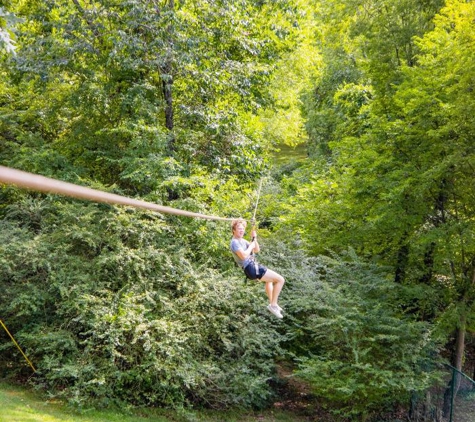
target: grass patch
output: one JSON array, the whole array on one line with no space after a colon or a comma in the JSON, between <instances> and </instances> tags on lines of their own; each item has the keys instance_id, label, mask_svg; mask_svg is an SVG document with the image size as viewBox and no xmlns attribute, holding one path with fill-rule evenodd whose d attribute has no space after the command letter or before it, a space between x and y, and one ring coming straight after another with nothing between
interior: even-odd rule
<instances>
[{"instance_id":1,"label":"grass patch","mask_svg":"<svg viewBox=\"0 0 475 422\"><path fill-rule=\"evenodd\" d=\"M126 415L112 411L88 411L80 413L69 408L59 401L55 400L49 400L42 397L37 393L30 391L25 388L0 383L0 422L103 422L166 422L171 420L170 418L158 416L152 419L138 415Z\"/></svg>"},{"instance_id":2,"label":"grass patch","mask_svg":"<svg viewBox=\"0 0 475 422\"><path fill-rule=\"evenodd\" d=\"M210 411L190 412L192 411L175 412L158 409L136 409L130 412L125 412L109 410L90 410L80 413L70 408L60 401L47 399L39 394L24 387L15 386L0 382L0 422L183 422L256 422L287 422L303 420L295 417L293 413L280 410L269 410L261 412L254 412L232 411L226 412Z\"/></svg>"},{"instance_id":3,"label":"grass patch","mask_svg":"<svg viewBox=\"0 0 475 422\"><path fill-rule=\"evenodd\" d=\"M278 167L281 166L286 165L293 162L301 163L308 159L307 152L307 148L306 144L300 144L296 146L291 146L283 144L278 145L278 151L273 152L274 161L274 165Z\"/></svg>"}]
</instances>

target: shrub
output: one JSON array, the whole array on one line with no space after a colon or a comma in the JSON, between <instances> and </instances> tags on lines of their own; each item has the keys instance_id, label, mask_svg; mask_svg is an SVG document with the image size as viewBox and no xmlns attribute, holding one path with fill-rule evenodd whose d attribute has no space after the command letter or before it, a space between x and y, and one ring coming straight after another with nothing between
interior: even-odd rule
<instances>
[{"instance_id":1,"label":"shrub","mask_svg":"<svg viewBox=\"0 0 475 422\"><path fill-rule=\"evenodd\" d=\"M0 313L7 321L38 370L36 381L39 385L79 406L119 404L165 406L178 408L186 406L225 407L263 407L273 394L268 381L274 374L273 358L278 354L281 337L273 327L273 321L264 308L262 286L243 284L241 273L219 272L219 263L210 256L199 264L189 258L194 255L176 227L168 224L165 219L155 214L73 201L50 202L34 215L35 224L30 224L28 210L36 201L19 201L1 221L0 282L4 288L0 301ZM9 361L18 362L17 373L25 372L23 363L12 347L5 346L3 352ZM199 236L206 242L206 229Z\"/></svg>"},{"instance_id":2,"label":"shrub","mask_svg":"<svg viewBox=\"0 0 475 422\"><path fill-rule=\"evenodd\" d=\"M398 404L408 405L411 393L425 390L439 377L436 368L438 345L431 325L404 313L399 305L405 287L391 281L391 272L386 268L360 260L352 251L342 256L308 258L297 248L288 248L286 253L275 246L273 257L269 255L268 260L280 261L287 280L285 292L283 296L288 314L285 320L289 341L284 345L298 366L296 375L308 381L319 398L335 413L364 420L375 412L393 408Z\"/></svg>"}]
</instances>

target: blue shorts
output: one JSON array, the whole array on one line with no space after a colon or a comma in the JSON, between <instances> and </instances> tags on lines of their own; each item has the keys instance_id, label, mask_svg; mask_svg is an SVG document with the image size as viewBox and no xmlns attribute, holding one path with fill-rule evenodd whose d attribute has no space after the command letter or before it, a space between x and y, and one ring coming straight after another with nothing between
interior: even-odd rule
<instances>
[{"instance_id":1,"label":"blue shorts","mask_svg":"<svg viewBox=\"0 0 475 422\"><path fill-rule=\"evenodd\" d=\"M247 278L251 280L261 279L265 274L267 270L267 269L264 265L254 262L249 263L244 269Z\"/></svg>"}]
</instances>

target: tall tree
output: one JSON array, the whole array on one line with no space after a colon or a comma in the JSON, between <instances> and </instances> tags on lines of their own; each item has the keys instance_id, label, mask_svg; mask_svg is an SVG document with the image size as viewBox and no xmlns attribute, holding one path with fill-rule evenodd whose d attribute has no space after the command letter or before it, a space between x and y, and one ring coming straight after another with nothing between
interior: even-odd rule
<instances>
[{"instance_id":1,"label":"tall tree","mask_svg":"<svg viewBox=\"0 0 475 422\"><path fill-rule=\"evenodd\" d=\"M463 1L448 1L447 5L435 19L435 29L419 40L418 44L423 53L418 59L418 69L407 69L408 75L407 82L402 85L397 97L403 111L406 124L403 139L418 138L418 143L411 142L411 150L400 141L400 146L417 166L428 206L432 206L431 212L427 214L425 225L415 237L417 244L430 251L433 278L442 283L444 279L450 280L448 290L452 309L448 308L450 315L456 308L458 317L454 321L456 332L455 352L453 364L461 371L464 352L464 338L467 329L473 329L473 324L469 323L473 318L475 310L475 244L472 234L475 204L473 196L473 161L475 157L475 150L472 140L475 127L467 116L475 111L475 102L470 94L475 76L474 47L475 36L471 23L475 17L475 5Z\"/></svg>"},{"instance_id":2,"label":"tall tree","mask_svg":"<svg viewBox=\"0 0 475 422\"><path fill-rule=\"evenodd\" d=\"M111 1L94 4L77 0L73 2L38 2L31 0L12 4L24 23L18 25L21 55L9 64L13 76L23 83L29 97L36 95L36 111L47 118L55 142L49 145L69 160L84 174L92 174L107 184L118 183L124 188L147 192L156 188L166 167L173 168L172 175L190 175L193 165L252 180L263 165L258 149L263 142L261 134L246 129L247 120L238 117L244 112L253 113L272 102L265 87L272 73L275 61L293 46L300 16L292 2L284 1L268 3L240 2L234 5L220 1L181 2ZM40 103L46 92L49 103Z\"/></svg>"},{"instance_id":3,"label":"tall tree","mask_svg":"<svg viewBox=\"0 0 475 422\"><path fill-rule=\"evenodd\" d=\"M383 65L392 63L383 57L397 58L396 49L390 49L394 54L385 56L376 47L381 44L376 36L362 59L362 75L372 78L364 83L340 84L330 100L339 120L330 142L330 166L318 162L310 167L317 173L305 182L306 173L303 169L289 222L299 229L313 251L318 254L328 248L337 249L344 245L352 245L361 253L375 259L381 259L395 267L395 280L418 286L413 298L406 298L405 307L425 319L447 318L457 330L453 364L461 367L465 329L470 328L474 310L474 246L472 233L473 211L473 123L467 116L475 111L471 93L473 80L473 31L470 25L475 10L472 2L450 1L433 22L434 29L410 40L412 55L410 60L396 61L397 71ZM369 34L386 26L379 24L368 29ZM309 221L318 222L318 231L307 225ZM425 23L419 30L430 27Z\"/></svg>"}]
</instances>

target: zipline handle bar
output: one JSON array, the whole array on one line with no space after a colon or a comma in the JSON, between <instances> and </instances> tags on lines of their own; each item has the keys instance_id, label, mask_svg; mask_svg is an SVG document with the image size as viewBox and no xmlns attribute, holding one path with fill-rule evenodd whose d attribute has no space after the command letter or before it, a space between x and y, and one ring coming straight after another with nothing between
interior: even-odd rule
<instances>
[{"instance_id":1,"label":"zipline handle bar","mask_svg":"<svg viewBox=\"0 0 475 422\"><path fill-rule=\"evenodd\" d=\"M147 209L156 212L196 218L223 221L231 221L234 219L213 216L177 209L148 202L134 199L81 186L26 172L10 168L4 166L0 166L0 183L16 185L16 186L32 190L63 195L75 198L111 204L131 206L136 208Z\"/></svg>"}]
</instances>

